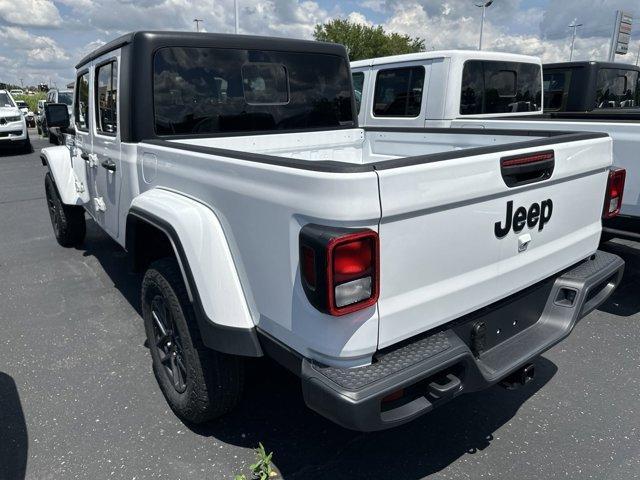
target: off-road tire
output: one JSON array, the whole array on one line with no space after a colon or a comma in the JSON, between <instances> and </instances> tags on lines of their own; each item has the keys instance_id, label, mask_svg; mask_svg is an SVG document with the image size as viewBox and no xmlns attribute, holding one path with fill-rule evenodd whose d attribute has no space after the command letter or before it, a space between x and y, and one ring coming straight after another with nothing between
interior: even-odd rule
<instances>
[{"instance_id":1,"label":"off-road tire","mask_svg":"<svg viewBox=\"0 0 640 480\"><path fill-rule=\"evenodd\" d=\"M205 422L221 416L233 409L241 399L244 382L244 363L241 357L225 354L209 349L204 345L200 336L195 314L187 293L178 263L174 258L164 258L152 263L143 277L141 297L143 319L155 377L169 405L179 418L195 424ZM173 345L180 345L180 354L183 361L185 376L183 391L174 386L175 378L168 372L166 344L157 340L160 332L153 314L158 305L158 296L162 297L169 321L180 338L173 341ZM165 358L165 363L161 362L161 357Z\"/></svg>"},{"instance_id":2,"label":"off-road tire","mask_svg":"<svg viewBox=\"0 0 640 480\"><path fill-rule=\"evenodd\" d=\"M86 234L86 228L85 213L83 207L67 205L63 204L57 188L50 172L47 172L45 179L45 189L47 204L55 236L58 243L64 247L72 247L82 245Z\"/></svg>"},{"instance_id":3,"label":"off-road tire","mask_svg":"<svg viewBox=\"0 0 640 480\"><path fill-rule=\"evenodd\" d=\"M54 145L59 145L59 141L57 136L50 130L48 132L49 142Z\"/></svg>"},{"instance_id":4,"label":"off-road tire","mask_svg":"<svg viewBox=\"0 0 640 480\"><path fill-rule=\"evenodd\" d=\"M22 147L22 153L27 154L31 153L34 151L29 137L27 134L27 137Z\"/></svg>"}]
</instances>

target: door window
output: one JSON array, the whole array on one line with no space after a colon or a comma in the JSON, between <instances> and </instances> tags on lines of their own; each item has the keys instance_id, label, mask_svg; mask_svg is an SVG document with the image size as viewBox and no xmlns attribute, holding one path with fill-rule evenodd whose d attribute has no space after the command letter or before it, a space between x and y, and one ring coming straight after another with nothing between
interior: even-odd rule
<instances>
[{"instance_id":1,"label":"door window","mask_svg":"<svg viewBox=\"0 0 640 480\"><path fill-rule=\"evenodd\" d=\"M74 109L75 124L77 129L83 131L87 131L89 127L89 73L88 71L77 77L76 88L76 93Z\"/></svg>"},{"instance_id":2,"label":"door window","mask_svg":"<svg viewBox=\"0 0 640 480\"><path fill-rule=\"evenodd\" d=\"M109 63L101 65L96 71L96 90L95 94L96 98L95 102L96 110L96 128L99 134L114 135L117 133L117 102L118 78L117 63L114 61Z\"/></svg>"},{"instance_id":3,"label":"door window","mask_svg":"<svg viewBox=\"0 0 640 480\"><path fill-rule=\"evenodd\" d=\"M380 116L403 117L417 117L420 113L425 72L424 67L406 67L402 68L380 70L377 75L374 98L374 116Z\"/></svg>"}]
</instances>

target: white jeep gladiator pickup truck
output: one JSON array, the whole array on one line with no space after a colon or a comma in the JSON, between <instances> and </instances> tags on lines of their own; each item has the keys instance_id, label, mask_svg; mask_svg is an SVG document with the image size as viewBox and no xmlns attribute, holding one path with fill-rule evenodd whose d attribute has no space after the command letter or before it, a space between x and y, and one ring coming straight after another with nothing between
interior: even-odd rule
<instances>
[{"instance_id":1,"label":"white jeep gladiator pickup truck","mask_svg":"<svg viewBox=\"0 0 640 480\"><path fill-rule=\"evenodd\" d=\"M513 387L533 377L532 360L568 335L576 322L608 298L620 280L625 265L619 257L598 250L603 205L614 201L608 186L612 141L604 134L473 130L359 128L347 54L343 46L297 40L197 33L133 32L99 48L78 63L72 126L66 105L46 105L47 125L66 128L66 145L42 149L46 194L57 242L66 247L84 241L85 212L128 252L134 267L145 272L141 290L142 312L156 378L172 409L187 421L200 422L225 414L237 403L243 388L243 357L270 356L301 377L303 397L309 407L347 428L370 431L403 424L461 394L502 382Z\"/></svg>"},{"instance_id":2,"label":"white jeep gladiator pickup truck","mask_svg":"<svg viewBox=\"0 0 640 480\"><path fill-rule=\"evenodd\" d=\"M584 131L606 133L613 139L613 164L626 170L626 194L620 205L603 219L603 239L617 236L640 239L640 169L635 155L640 148L640 90L638 66L592 62L542 65L539 58L508 53L468 51L435 51L351 62L351 67L358 105L360 126L373 126L389 128L425 128L434 127L512 129L531 131ZM619 170L617 182L624 182L623 172ZM543 70L544 74L544 103L543 98Z\"/></svg>"}]
</instances>

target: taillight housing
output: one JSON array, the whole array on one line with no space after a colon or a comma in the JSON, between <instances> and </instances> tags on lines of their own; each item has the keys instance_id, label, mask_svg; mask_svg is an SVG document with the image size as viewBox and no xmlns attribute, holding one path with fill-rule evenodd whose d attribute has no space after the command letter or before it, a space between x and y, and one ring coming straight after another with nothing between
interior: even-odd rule
<instances>
[{"instance_id":1,"label":"taillight housing","mask_svg":"<svg viewBox=\"0 0 640 480\"><path fill-rule=\"evenodd\" d=\"M603 219L609 219L619 215L622 204L622 200L626 175L626 170L622 168L612 168L609 173L604 205L603 212Z\"/></svg>"},{"instance_id":2,"label":"taillight housing","mask_svg":"<svg viewBox=\"0 0 640 480\"><path fill-rule=\"evenodd\" d=\"M299 236L300 250L300 275L303 288L311 304L320 311L336 316L343 315L370 307L378 301L379 293L379 238L375 231L368 229L350 229L309 224L302 228Z\"/></svg>"}]
</instances>

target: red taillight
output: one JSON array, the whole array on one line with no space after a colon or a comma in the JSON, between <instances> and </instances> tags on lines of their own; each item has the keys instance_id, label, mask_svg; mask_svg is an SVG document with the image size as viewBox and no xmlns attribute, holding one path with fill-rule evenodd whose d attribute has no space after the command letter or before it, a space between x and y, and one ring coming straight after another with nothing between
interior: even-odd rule
<instances>
[{"instance_id":1,"label":"red taillight","mask_svg":"<svg viewBox=\"0 0 640 480\"><path fill-rule=\"evenodd\" d=\"M315 225L306 225L302 230L300 236L300 267L304 290L310 302L321 311L337 316L357 311L375 304L378 300L379 282L379 243L377 233L371 230L363 230L355 231L342 228L326 227Z\"/></svg>"},{"instance_id":2,"label":"red taillight","mask_svg":"<svg viewBox=\"0 0 640 480\"><path fill-rule=\"evenodd\" d=\"M615 168L610 170L608 180L603 213L603 219L609 219L619 215L622 204L622 200L626 175L626 170L622 168Z\"/></svg>"},{"instance_id":3,"label":"red taillight","mask_svg":"<svg viewBox=\"0 0 640 480\"><path fill-rule=\"evenodd\" d=\"M338 283L361 275L371 268L374 246L371 238L366 239L349 241L345 243L341 243L334 248L333 259L334 278Z\"/></svg>"}]
</instances>

